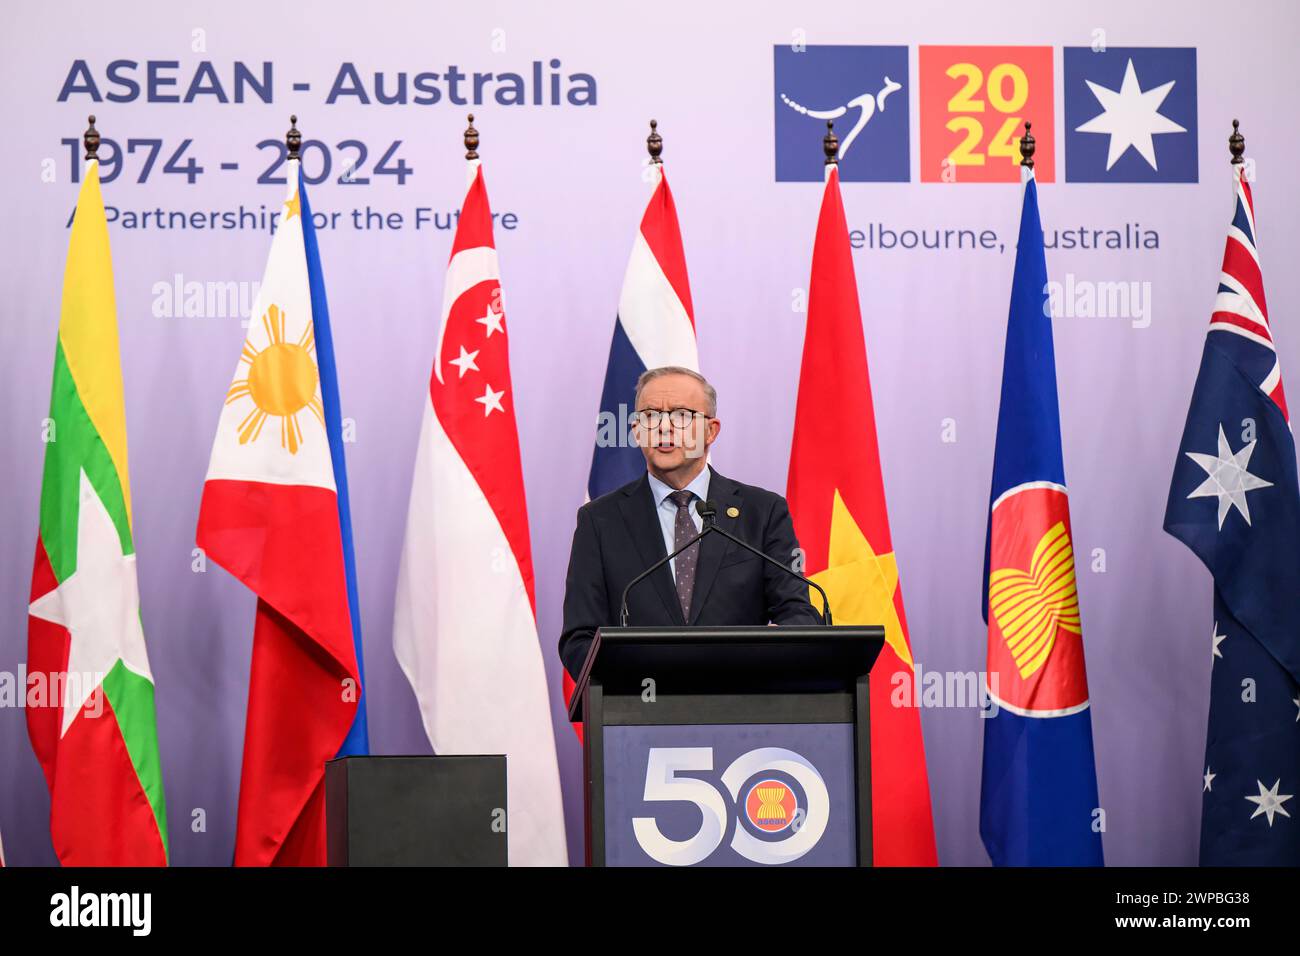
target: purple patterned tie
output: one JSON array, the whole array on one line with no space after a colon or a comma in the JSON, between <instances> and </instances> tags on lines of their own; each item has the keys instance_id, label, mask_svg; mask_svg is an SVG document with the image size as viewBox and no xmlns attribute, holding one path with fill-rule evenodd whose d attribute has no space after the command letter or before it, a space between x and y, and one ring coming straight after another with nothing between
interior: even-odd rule
<instances>
[{"instance_id":1,"label":"purple patterned tie","mask_svg":"<svg viewBox=\"0 0 1300 956\"><path fill-rule=\"evenodd\" d=\"M680 602L684 619L690 621L690 607L698 558L699 544L697 542L676 557L674 561L676 591ZM674 528L674 550L681 547L697 533L690 514L690 505L695 496L688 490L673 491L668 497L677 505Z\"/></svg>"}]
</instances>

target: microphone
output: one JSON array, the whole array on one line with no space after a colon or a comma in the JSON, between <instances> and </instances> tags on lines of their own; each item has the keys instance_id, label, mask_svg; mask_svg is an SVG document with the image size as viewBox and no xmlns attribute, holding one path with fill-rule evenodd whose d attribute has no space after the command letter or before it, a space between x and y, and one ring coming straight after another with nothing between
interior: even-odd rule
<instances>
[{"instance_id":1,"label":"microphone","mask_svg":"<svg viewBox=\"0 0 1300 956\"><path fill-rule=\"evenodd\" d=\"M830 626L832 621L827 594L820 585L722 528L716 524L717 505L711 501L697 501L696 508L704 523L704 532L713 531L759 557L816 590L823 599L822 617L824 626Z\"/></svg>"},{"instance_id":2,"label":"microphone","mask_svg":"<svg viewBox=\"0 0 1300 956\"><path fill-rule=\"evenodd\" d=\"M818 592L823 600L822 620L824 625L829 627L832 623L828 597L821 586L721 528L716 524L717 506L713 501L696 500L696 510L703 522L702 530L680 547L653 564L635 577L625 586L620 598L620 625L626 628L628 621L628 596L634 587L670 561L709 534L715 532L800 580Z\"/></svg>"}]
</instances>

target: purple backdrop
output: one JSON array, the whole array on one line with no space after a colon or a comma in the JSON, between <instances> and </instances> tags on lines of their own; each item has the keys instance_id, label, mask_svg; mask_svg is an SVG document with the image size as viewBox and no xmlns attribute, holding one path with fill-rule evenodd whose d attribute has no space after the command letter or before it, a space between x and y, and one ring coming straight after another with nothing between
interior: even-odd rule
<instances>
[{"instance_id":1,"label":"purple backdrop","mask_svg":"<svg viewBox=\"0 0 1300 956\"><path fill-rule=\"evenodd\" d=\"M730 10L672 0L651 7L391 4L223 5L144 3L93 11L68 3L25 4L10 11L0 64L7 142L0 280L7 305L0 335L5 497L0 502L0 671L17 672L26 656L26 611L61 278L74 193L70 146L93 111L105 137L163 140L155 167L138 183L150 146L138 145L104 195L117 210L203 211L275 206L282 187L256 184L294 111L305 136L328 144L335 169L311 194L317 211L344 213L320 238L334 326L345 416L356 424L349 455L374 751L427 753L413 698L391 655L392 600L421 405L430 367L450 232L412 225L416 207L454 212L464 185L459 132L473 109L493 205L518 219L498 234L536 565L539 625L550 675L572 858L580 857L580 748L562 716L555 645L570 534L590 463L592 426L622 273L647 190L641 178L647 118L658 117L690 266L702 365L720 391L720 468L744 481L784 489L804 315L793 306L806 285L820 186L775 181L773 47L785 43L907 45L910 79L888 108L910 105L911 183L845 183L850 227L993 229L1006 251L861 249L856 255L890 513L916 659L928 670L980 671L985 654L979 580L1019 187L921 184L918 144L918 44L1028 44L1054 47L1057 182L1040 190L1046 229L1117 228L1136 222L1160 234L1157 251L1049 250L1053 280L1149 282L1150 320L1061 316L1055 325L1063 426L1109 863L1194 863L1210 656L1211 583L1199 563L1160 529L1169 478L1217 280L1231 198L1225 138L1238 115L1260 173L1256 189L1260 242L1284 375L1300 375L1300 335L1288 320L1298 292L1297 178L1283 171L1299 148L1292 96L1300 19L1291 3L1257 3L1233 12L1208 2L1050 4L828 3L815 14L790 4L748 3ZM112 228L144 623L154 672L174 863L223 864L231 860L254 597L220 569L191 570L196 511L217 416L243 336L238 316L191 315L164 290L175 282L258 282L269 238L257 229L129 229L121 219ZM1196 47L1199 184L1065 184L1062 47L1095 44L1100 30L1107 45ZM973 709L927 709L922 714L941 862L985 864L977 823L982 725ZM10 864L49 864L48 799L19 708L0 708L0 827ZM373 74L443 73L454 63L464 72L520 72L529 85L525 105L455 105L443 80L436 105L375 103ZM249 91L234 103L234 63L274 65L271 103ZM230 103L203 94L190 104L158 101L185 92L202 61L210 61ZM372 94L326 100L343 63L352 63ZM353 229L352 209L404 213L403 229ZM184 139L203 171L193 184L162 168ZM337 146L346 139L367 146L366 185L335 182L358 148ZM80 58L106 99L60 92ZM569 73L595 77L595 105L568 104ZM413 171L402 184L375 169L391 142L403 141L386 166L403 159ZM110 62L133 60L138 92L108 79ZM532 62L543 63L542 105L532 105ZM151 102L146 61L178 61L157 73ZM809 119L807 149L819 150L820 128ZM560 105L550 105L550 74L560 75Z\"/></svg>"}]
</instances>

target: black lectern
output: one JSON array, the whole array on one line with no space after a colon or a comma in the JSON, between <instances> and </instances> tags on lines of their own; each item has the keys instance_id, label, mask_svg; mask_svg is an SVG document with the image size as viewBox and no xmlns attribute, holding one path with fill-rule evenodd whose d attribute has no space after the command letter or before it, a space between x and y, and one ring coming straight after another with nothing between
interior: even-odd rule
<instances>
[{"instance_id":1,"label":"black lectern","mask_svg":"<svg viewBox=\"0 0 1300 956\"><path fill-rule=\"evenodd\" d=\"M597 632L572 698L569 718L584 722L584 785L586 800L586 860L588 865L872 865L869 673L884 641L880 626L787 626L783 627L610 627Z\"/></svg>"}]
</instances>

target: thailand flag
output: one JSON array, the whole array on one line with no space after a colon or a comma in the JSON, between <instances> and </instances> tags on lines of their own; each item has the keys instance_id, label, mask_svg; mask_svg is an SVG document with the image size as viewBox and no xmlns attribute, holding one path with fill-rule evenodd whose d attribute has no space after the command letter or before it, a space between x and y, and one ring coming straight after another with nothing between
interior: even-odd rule
<instances>
[{"instance_id":1,"label":"thailand flag","mask_svg":"<svg viewBox=\"0 0 1300 956\"><path fill-rule=\"evenodd\" d=\"M684 251L673 197L661 163L651 162L647 168L654 187L636 236L620 296L598 415L598 434L588 481L588 498L594 499L639 478L645 470L645 459L635 443L627 439L638 377L649 368L677 366L698 371L698 357L691 295Z\"/></svg>"},{"instance_id":2,"label":"thailand flag","mask_svg":"<svg viewBox=\"0 0 1300 956\"><path fill-rule=\"evenodd\" d=\"M447 272L435 360L424 407L396 597L394 639L395 654L416 694L428 738L437 754L503 754L507 755L509 860L512 865L567 865L563 809L547 685L536 625L533 566L508 351L508 339L489 204L480 163L476 158L469 162L470 187L462 205Z\"/></svg>"},{"instance_id":3,"label":"thailand flag","mask_svg":"<svg viewBox=\"0 0 1300 956\"><path fill-rule=\"evenodd\" d=\"M993 865L1102 865L1102 847L1097 814L1099 806L1067 490L1065 483L1045 254L1032 166L1024 165L1023 203L1008 321L985 558L984 614L987 624L987 689L994 708L985 713L980 831Z\"/></svg>"},{"instance_id":4,"label":"thailand flag","mask_svg":"<svg viewBox=\"0 0 1300 956\"><path fill-rule=\"evenodd\" d=\"M622 287L597 418L597 435L587 488L587 500L595 499L637 479L645 471L645 459L630 433L637 379L650 368L677 366L698 371L699 365L689 278L674 200L661 162L651 160L646 169L652 185L652 192L637 233ZM572 696L575 681L566 671L563 680L566 701Z\"/></svg>"},{"instance_id":5,"label":"thailand flag","mask_svg":"<svg viewBox=\"0 0 1300 956\"><path fill-rule=\"evenodd\" d=\"M208 557L243 581L258 597L255 623L235 852L236 865L325 865L324 763L341 752L365 752L355 585L337 383L322 273L299 161L287 162L288 188L240 358L221 414L202 499L196 542Z\"/></svg>"},{"instance_id":6,"label":"thailand flag","mask_svg":"<svg viewBox=\"0 0 1300 956\"><path fill-rule=\"evenodd\" d=\"M661 162L653 161L646 167L653 189L637 233L621 291L597 419L597 435L587 489L589 501L634 481L645 471L645 458L631 436L631 416L634 411L635 387L640 374L653 367L678 366L698 371L699 366L689 279L674 200ZM575 681L566 671L563 680L566 701L572 696Z\"/></svg>"}]
</instances>

